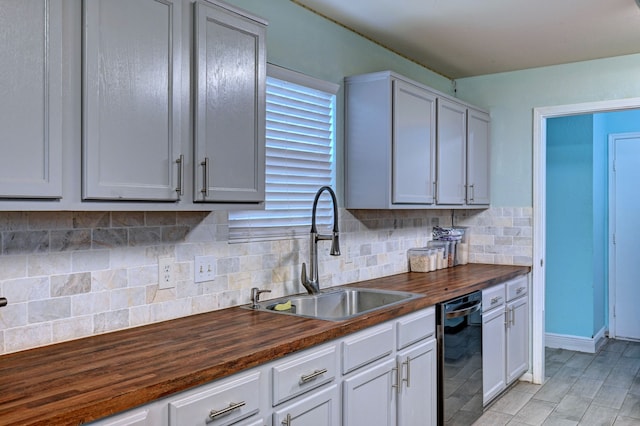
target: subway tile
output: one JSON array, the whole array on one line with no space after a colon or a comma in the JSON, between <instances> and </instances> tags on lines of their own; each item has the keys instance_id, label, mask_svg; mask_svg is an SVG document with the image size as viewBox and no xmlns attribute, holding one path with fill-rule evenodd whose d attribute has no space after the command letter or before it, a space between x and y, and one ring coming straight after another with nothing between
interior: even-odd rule
<instances>
[{"instance_id":1,"label":"subway tile","mask_svg":"<svg viewBox=\"0 0 640 426\"><path fill-rule=\"evenodd\" d=\"M38 231L8 231L2 233L2 255L8 255L38 253L48 252L50 243L49 238L49 232L45 230L40 230Z\"/></svg>"},{"instance_id":2,"label":"subway tile","mask_svg":"<svg viewBox=\"0 0 640 426\"><path fill-rule=\"evenodd\" d=\"M111 212L111 226L116 228L123 227L139 227L144 226L145 222L145 216L144 212Z\"/></svg>"},{"instance_id":3,"label":"subway tile","mask_svg":"<svg viewBox=\"0 0 640 426\"><path fill-rule=\"evenodd\" d=\"M159 211L155 212L145 212L145 225L148 227L165 226L176 225L177 221L177 216L176 212L170 212Z\"/></svg>"},{"instance_id":4,"label":"subway tile","mask_svg":"<svg viewBox=\"0 0 640 426\"><path fill-rule=\"evenodd\" d=\"M93 315L93 334L99 334L111 331L126 328L129 326L129 309L123 309L116 311L104 312Z\"/></svg>"},{"instance_id":5,"label":"subway tile","mask_svg":"<svg viewBox=\"0 0 640 426\"><path fill-rule=\"evenodd\" d=\"M128 228L128 240L130 246L137 246L156 245L162 242L162 232L160 227L137 227L133 228Z\"/></svg>"},{"instance_id":6,"label":"subway tile","mask_svg":"<svg viewBox=\"0 0 640 426\"><path fill-rule=\"evenodd\" d=\"M82 229L80 230L52 230L50 234L50 250L53 252L75 250L87 250L91 248L92 242L91 231L88 229Z\"/></svg>"},{"instance_id":7,"label":"subway tile","mask_svg":"<svg viewBox=\"0 0 640 426\"><path fill-rule=\"evenodd\" d=\"M38 254L28 255L28 261L27 272L28 276L47 276L71 273L71 252L59 252L61 253Z\"/></svg>"},{"instance_id":8,"label":"subway tile","mask_svg":"<svg viewBox=\"0 0 640 426\"><path fill-rule=\"evenodd\" d=\"M88 271L84 273L79 273L67 275L55 275L50 277L51 287L51 298L74 295L76 294L87 293L91 290L91 275Z\"/></svg>"},{"instance_id":9,"label":"subway tile","mask_svg":"<svg viewBox=\"0 0 640 426\"><path fill-rule=\"evenodd\" d=\"M71 299L68 297L60 297L51 299L30 301L27 305L28 311L28 320L29 324L45 322L71 317Z\"/></svg>"},{"instance_id":10,"label":"subway tile","mask_svg":"<svg viewBox=\"0 0 640 426\"><path fill-rule=\"evenodd\" d=\"M105 228L110 226L111 218L109 212L73 212L71 220L73 228Z\"/></svg>"},{"instance_id":11,"label":"subway tile","mask_svg":"<svg viewBox=\"0 0 640 426\"><path fill-rule=\"evenodd\" d=\"M28 230L28 219L29 215L28 212L0 212L0 231L5 231Z\"/></svg>"},{"instance_id":12,"label":"subway tile","mask_svg":"<svg viewBox=\"0 0 640 426\"><path fill-rule=\"evenodd\" d=\"M4 331L4 346L6 352L14 352L53 343L52 338L52 328L51 323L40 323L36 324L30 324L26 326L8 329Z\"/></svg>"},{"instance_id":13,"label":"subway tile","mask_svg":"<svg viewBox=\"0 0 640 426\"><path fill-rule=\"evenodd\" d=\"M50 281L49 277L39 276L40 277L23 278L5 281L2 285L2 295L7 298L11 304L25 302L35 300L42 300L50 297Z\"/></svg>"},{"instance_id":14,"label":"subway tile","mask_svg":"<svg viewBox=\"0 0 640 426\"><path fill-rule=\"evenodd\" d=\"M128 246L128 236L127 229L123 228L97 228L92 230L92 248L97 249L116 249Z\"/></svg>"},{"instance_id":15,"label":"subway tile","mask_svg":"<svg viewBox=\"0 0 640 426\"><path fill-rule=\"evenodd\" d=\"M73 227L73 218L71 213L63 211L60 212L50 211L44 212L29 212L29 229L34 230L69 229Z\"/></svg>"}]
</instances>

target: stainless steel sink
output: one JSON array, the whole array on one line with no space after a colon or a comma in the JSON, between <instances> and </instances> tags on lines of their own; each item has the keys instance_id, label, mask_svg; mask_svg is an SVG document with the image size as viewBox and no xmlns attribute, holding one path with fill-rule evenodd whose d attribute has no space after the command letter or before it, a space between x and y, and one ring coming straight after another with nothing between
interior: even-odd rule
<instances>
[{"instance_id":1,"label":"stainless steel sink","mask_svg":"<svg viewBox=\"0 0 640 426\"><path fill-rule=\"evenodd\" d=\"M423 295L415 293L385 290L358 288L341 288L339 289L329 289L315 295L296 295L258 303L257 309L276 313L321 319L325 320L338 321L351 318L386 307L421 297ZM290 309L282 310L276 310L276 306L288 306L288 302L292 302Z\"/></svg>"}]
</instances>

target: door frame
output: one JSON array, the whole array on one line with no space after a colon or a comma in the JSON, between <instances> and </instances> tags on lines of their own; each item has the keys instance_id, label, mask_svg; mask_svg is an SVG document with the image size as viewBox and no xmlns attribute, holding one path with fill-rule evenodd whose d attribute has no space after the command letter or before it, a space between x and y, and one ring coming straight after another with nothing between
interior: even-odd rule
<instances>
[{"instance_id":1,"label":"door frame","mask_svg":"<svg viewBox=\"0 0 640 426\"><path fill-rule=\"evenodd\" d=\"M616 279L616 272L615 267L610 267L615 264L615 247L613 235L613 231L615 228L615 215L611 213L615 212L616 202L615 192L610 192L612 182L615 182L615 174L613 169L614 157L614 144L616 140L634 138L640 138L640 132L625 132L623 133L614 133L609 135L608 140L608 180L609 184L608 211L608 227L609 231L608 254L608 261L609 265L608 272L608 313L609 335L614 338L617 336L614 306L616 301L615 283ZM613 336L610 335L613 329Z\"/></svg>"},{"instance_id":2,"label":"door frame","mask_svg":"<svg viewBox=\"0 0 640 426\"><path fill-rule=\"evenodd\" d=\"M532 381L539 384L544 383L545 371L545 285L546 287L544 260L546 252L546 152L546 119L557 117L634 109L640 109L640 98L629 98L625 99L610 100L573 104L533 108L533 231L532 300Z\"/></svg>"}]
</instances>

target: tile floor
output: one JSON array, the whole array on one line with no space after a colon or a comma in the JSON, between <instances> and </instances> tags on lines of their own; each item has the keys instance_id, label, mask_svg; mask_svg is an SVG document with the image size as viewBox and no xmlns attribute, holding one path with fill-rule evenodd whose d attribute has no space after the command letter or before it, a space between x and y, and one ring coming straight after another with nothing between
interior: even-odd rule
<instances>
[{"instance_id":1,"label":"tile floor","mask_svg":"<svg viewBox=\"0 0 640 426\"><path fill-rule=\"evenodd\" d=\"M546 372L547 380L543 386L520 382L496 401L473 426L527 425L609 425L622 426L633 425L640 426L640 342L629 342L617 340L609 340L597 353L591 354L559 349L546 349Z\"/></svg>"}]
</instances>

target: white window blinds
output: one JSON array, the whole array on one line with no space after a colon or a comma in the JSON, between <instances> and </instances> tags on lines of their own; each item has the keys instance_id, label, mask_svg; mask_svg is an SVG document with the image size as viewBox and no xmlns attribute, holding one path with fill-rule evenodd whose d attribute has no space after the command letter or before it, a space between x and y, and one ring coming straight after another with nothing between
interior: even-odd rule
<instances>
[{"instance_id":1,"label":"white window blinds","mask_svg":"<svg viewBox=\"0 0 640 426\"><path fill-rule=\"evenodd\" d=\"M237 241L251 241L308 235L311 221L311 208L315 194L321 186L328 185L335 189L334 140L335 94L338 88L335 84L317 80L301 74L270 65L268 69L266 101L266 198L264 211L233 211L229 213L229 239ZM331 224L332 208L327 194L323 194L317 210L317 224Z\"/></svg>"}]
</instances>

